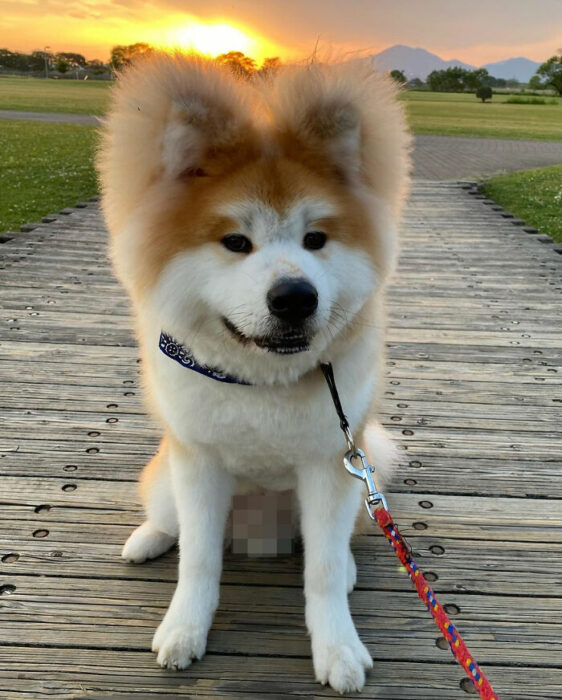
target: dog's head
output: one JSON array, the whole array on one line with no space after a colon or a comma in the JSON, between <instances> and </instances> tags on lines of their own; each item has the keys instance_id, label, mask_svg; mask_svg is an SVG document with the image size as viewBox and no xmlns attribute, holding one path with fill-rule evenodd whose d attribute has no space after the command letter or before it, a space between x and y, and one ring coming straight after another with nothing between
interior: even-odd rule
<instances>
[{"instance_id":1,"label":"dog's head","mask_svg":"<svg viewBox=\"0 0 562 700\"><path fill-rule=\"evenodd\" d=\"M190 346L200 361L221 367L247 380L274 381L294 378L329 355L329 348L349 330L392 266L396 247L396 222L407 181L407 138L391 84L364 66L307 67L283 70L273 83L243 83L213 64L194 59L159 56L130 70L121 81L113 110L108 119L100 161L105 215L113 235L113 257L117 270L134 297L138 311Z\"/></svg>"}]
</instances>

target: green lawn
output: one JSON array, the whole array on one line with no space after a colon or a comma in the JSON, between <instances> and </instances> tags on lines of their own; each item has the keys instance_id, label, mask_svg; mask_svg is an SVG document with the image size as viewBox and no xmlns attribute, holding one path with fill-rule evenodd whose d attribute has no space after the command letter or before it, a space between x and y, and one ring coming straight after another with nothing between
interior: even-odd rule
<instances>
[{"instance_id":1,"label":"green lawn","mask_svg":"<svg viewBox=\"0 0 562 700\"><path fill-rule=\"evenodd\" d=\"M483 103L472 94L446 93L436 93L420 91L404 91L402 97L406 104L409 123L414 133L499 138L554 140L562 140L562 98L556 98L558 105L543 105L509 104L505 101L511 96L507 94L495 94L490 102Z\"/></svg>"},{"instance_id":2,"label":"green lawn","mask_svg":"<svg viewBox=\"0 0 562 700\"><path fill-rule=\"evenodd\" d=\"M414 133L503 138L554 140L562 140L562 98L557 98L558 105L507 104L510 94L495 94L490 102L484 104L472 94L440 93L407 90L402 93L411 127ZM111 82L101 81L49 80L33 78L5 78L0 78L0 109L98 114L103 114L108 105Z\"/></svg>"},{"instance_id":3,"label":"green lawn","mask_svg":"<svg viewBox=\"0 0 562 700\"><path fill-rule=\"evenodd\" d=\"M0 120L0 231L11 229L94 194L96 189L93 155L96 140L95 127L73 125ZM424 133L507 138L522 138L562 140L562 99L558 98L557 105L506 104L508 94L495 95L491 104L483 104L472 95L406 91L401 94L406 104L410 123L415 133ZM562 166L514 174L491 180L486 186L488 195L536 227L562 240L562 220L558 211L562 210ZM110 82L64 81L1 77L0 82L0 109L102 114L108 103Z\"/></svg>"},{"instance_id":4,"label":"green lawn","mask_svg":"<svg viewBox=\"0 0 562 700\"><path fill-rule=\"evenodd\" d=\"M492 178L484 183L483 190L486 195L520 218L530 225L551 236L559 242L562 242L562 165L517 172L503 176Z\"/></svg>"},{"instance_id":5,"label":"green lawn","mask_svg":"<svg viewBox=\"0 0 562 700\"><path fill-rule=\"evenodd\" d=\"M92 196L98 190L93 165L93 157L97 137L95 127L62 124L40 123L0 120L0 231L17 229L24 223L37 220L44 215Z\"/></svg>"},{"instance_id":6,"label":"green lawn","mask_svg":"<svg viewBox=\"0 0 562 700\"><path fill-rule=\"evenodd\" d=\"M37 111L48 112L89 114L102 115L108 105L110 81L61 80L13 77L0 77L0 109L5 110Z\"/></svg>"}]
</instances>

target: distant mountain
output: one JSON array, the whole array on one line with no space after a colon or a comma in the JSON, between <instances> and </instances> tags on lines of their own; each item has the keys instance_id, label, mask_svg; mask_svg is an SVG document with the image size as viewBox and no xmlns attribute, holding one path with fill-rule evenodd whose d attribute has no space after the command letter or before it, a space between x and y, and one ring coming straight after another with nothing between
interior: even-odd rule
<instances>
[{"instance_id":1,"label":"distant mountain","mask_svg":"<svg viewBox=\"0 0 562 700\"><path fill-rule=\"evenodd\" d=\"M455 59L447 61L443 60L437 55L420 48L416 48L400 45L395 45L373 56L373 60L377 68L384 72L396 69L403 71L408 79L418 78L425 80L429 74L434 70L444 70L449 67L459 66L466 69L472 70L476 67Z\"/></svg>"},{"instance_id":2,"label":"distant mountain","mask_svg":"<svg viewBox=\"0 0 562 700\"><path fill-rule=\"evenodd\" d=\"M487 64L483 66L491 75L497 78L509 79L514 78L521 82L528 82L535 73L537 69L541 64L524 57L518 57Z\"/></svg>"},{"instance_id":3,"label":"distant mountain","mask_svg":"<svg viewBox=\"0 0 562 700\"><path fill-rule=\"evenodd\" d=\"M402 45L394 45L371 57L374 63L378 69L384 72L396 69L403 71L408 79L419 78L423 80L434 70L444 70L450 67L459 66L468 70L474 70L476 67L456 59L446 61L435 54L421 48L414 48ZM521 82L528 82L540 64L524 57L520 57L483 65L493 77L506 79L515 78Z\"/></svg>"}]
</instances>

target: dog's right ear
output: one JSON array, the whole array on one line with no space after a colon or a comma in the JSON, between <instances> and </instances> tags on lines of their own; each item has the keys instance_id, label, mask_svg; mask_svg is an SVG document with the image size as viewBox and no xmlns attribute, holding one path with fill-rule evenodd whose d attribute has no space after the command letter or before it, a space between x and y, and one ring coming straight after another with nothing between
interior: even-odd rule
<instances>
[{"instance_id":1,"label":"dog's right ear","mask_svg":"<svg viewBox=\"0 0 562 700\"><path fill-rule=\"evenodd\" d=\"M250 86L213 61L195 56L155 54L135 61L120 74L112 91L112 101L107 117L103 120L102 137L97 162L102 192L102 205L111 232L121 231L128 218L144 200L149 189L154 183L219 174L251 157L257 143L252 126L254 103Z\"/></svg>"},{"instance_id":2,"label":"dog's right ear","mask_svg":"<svg viewBox=\"0 0 562 700\"><path fill-rule=\"evenodd\" d=\"M232 106L205 96L194 94L176 100L172 103L168 121L162 140L162 161L165 173L168 177L186 179L213 176L234 168L236 164L252 158L257 152L256 140L251 124L244 114L236 113Z\"/></svg>"}]
</instances>

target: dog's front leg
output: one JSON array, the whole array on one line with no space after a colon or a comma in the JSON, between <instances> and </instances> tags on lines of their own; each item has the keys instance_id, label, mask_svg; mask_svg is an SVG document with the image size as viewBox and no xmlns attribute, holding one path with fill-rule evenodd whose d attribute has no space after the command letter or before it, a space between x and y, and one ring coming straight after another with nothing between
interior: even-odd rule
<instances>
[{"instance_id":1,"label":"dog's front leg","mask_svg":"<svg viewBox=\"0 0 562 700\"><path fill-rule=\"evenodd\" d=\"M158 652L158 663L163 667L182 669L188 666L194 658L200 659L205 653L207 636L219 598L219 590L222 561L224 529L234 489L234 478L216 465L205 454L189 452L175 441L170 446L170 462L172 473L172 482L180 528L179 541L180 550L178 583L173 598L166 614L154 636L152 649Z\"/></svg>"},{"instance_id":2,"label":"dog's front leg","mask_svg":"<svg viewBox=\"0 0 562 700\"><path fill-rule=\"evenodd\" d=\"M301 511L301 525L305 549L305 574L306 620L312 643L313 664L317 680L328 684L341 693L361 690L365 681L365 669L372 667L372 660L366 648L360 640L351 617L347 598L348 578L347 573L350 539L359 504L361 484L347 475L340 463L336 465L312 464L303 465L298 474L298 493Z\"/></svg>"}]
</instances>

